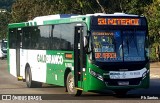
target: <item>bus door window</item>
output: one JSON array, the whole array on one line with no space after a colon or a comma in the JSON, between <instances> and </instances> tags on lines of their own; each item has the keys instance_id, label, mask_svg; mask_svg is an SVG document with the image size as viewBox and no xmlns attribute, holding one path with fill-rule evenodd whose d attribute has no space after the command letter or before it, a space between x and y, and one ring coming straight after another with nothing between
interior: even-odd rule
<instances>
[{"instance_id":1,"label":"bus door window","mask_svg":"<svg viewBox=\"0 0 160 103\"><path fill-rule=\"evenodd\" d=\"M74 74L75 82L75 86L78 86L78 81L82 81L83 80L82 77L83 76L82 73L82 68L83 68L85 63L83 62L85 62L84 58L85 60L84 55L85 55L84 52L84 46L83 42L84 44L83 40L84 36L83 38L83 27L81 26L78 26L76 27L75 28L74 44L74 69L75 67Z\"/></svg>"},{"instance_id":2,"label":"bus door window","mask_svg":"<svg viewBox=\"0 0 160 103\"><path fill-rule=\"evenodd\" d=\"M10 29L9 32L10 32L9 35L9 42L10 40L9 44L9 48L15 49L16 48L17 34L17 29Z\"/></svg>"}]
</instances>

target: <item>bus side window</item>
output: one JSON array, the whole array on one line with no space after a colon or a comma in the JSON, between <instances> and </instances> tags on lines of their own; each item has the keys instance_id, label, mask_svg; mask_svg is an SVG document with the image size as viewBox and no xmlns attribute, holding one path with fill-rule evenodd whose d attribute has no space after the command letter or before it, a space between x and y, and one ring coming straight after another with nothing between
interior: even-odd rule
<instances>
[{"instance_id":1,"label":"bus side window","mask_svg":"<svg viewBox=\"0 0 160 103\"><path fill-rule=\"evenodd\" d=\"M73 45L72 47L74 40L74 25L72 24L60 24L61 30L60 29L61 33L61 49L64 50L73 50Z\"/></svg>"},{"instance_id":2,"label":"bus side window","mask_svg":"<svg viewBox=\"0 0 160 103\"><path fill-rule=\"evenodd\" d=\"M10 32L9 35L9 42L10 40L9 46L10 48L15 49L16 47L16 41L17 33L16 35L17 29L10 29L9 32Z\"/></svg>"},{"instance_id":3,"label":"bus side window","mask_svg":"<svg viewBox=\"0 0 160 103\"><path fill-rule=\"evenodd\" d=\"M60 50L61 48L61 44L60 46L61 42L61 38L60 29L60 25L55 25L53 26L52 24L52 32L51 36L52 35L51 42L50 46L51 44L51 49L54 50ZM54 27L54 28L53 29L53 27Z\"/></svg>"},{"instance_id":4,"label":"bus side window","mask_svg":"<svg viewBox=\"0 0 160 103\"><path fill-rule=\"evenodd\" d=\"M44 26L39 26L37 29L36 27L37 31L35 37L38 38L36 41L38 44L37 46L39 46L39 49L45 50L49 50L50 48L49 44L50 38L50 26L48 25Z\"/></svg>"},{"instance_id":5,"label":"bus side window","mask_svg":"<svg viewBox=\"0 0 160 103\"><path fill-rule=\"evenodd\" d=\"M23 28L23 33L22 44L22 48L25 49L31 48L30 47L30 43L31 39L30 41L31 37L30 38L31 34L31 30L30 32L31 28L30 27L27 27Z\"/></svg>"}]
</instances>

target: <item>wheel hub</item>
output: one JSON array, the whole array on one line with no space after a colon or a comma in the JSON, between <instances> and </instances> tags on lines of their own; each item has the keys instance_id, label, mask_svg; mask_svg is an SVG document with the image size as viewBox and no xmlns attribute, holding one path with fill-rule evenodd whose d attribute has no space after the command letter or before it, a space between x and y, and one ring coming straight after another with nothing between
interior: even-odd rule
<instances>
[{"instance_id":1,"label":"wheel hub","mask_svg":"<svg viewBox=\"0 0 160 103\"><path fill-rule=\"evenodd\" d=\"M74 92L74 84L73 77L69 79L69 88L71 92Z\"/></svg>"}]
</instances>

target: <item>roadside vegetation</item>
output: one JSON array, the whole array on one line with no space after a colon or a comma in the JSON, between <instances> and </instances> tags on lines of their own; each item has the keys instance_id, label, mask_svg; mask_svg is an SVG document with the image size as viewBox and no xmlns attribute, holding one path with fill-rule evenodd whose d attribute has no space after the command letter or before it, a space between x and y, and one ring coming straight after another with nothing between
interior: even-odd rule
<instances>
[{"instance_id":1,"label":"roadside vegetation","mask_svg":"<svg viewBox=\"0 0 160 103\"><path fill-rule=\"evenodd\" d=\"M160 0L75 0L73 3L73 0L0 0L0 9L5 9L8 11L6 12L0 12L0 37L1 39L6 37L7 33L7 27L8 23L23 22L30 20L38 16L48 15L59 14L82 14L101 13L111 13L120 12L132 14L143 15L147 17L148 23L150 46L150 55L151 61L156 61L160 60L160 9Z\"/></svg>"}]
</instances>

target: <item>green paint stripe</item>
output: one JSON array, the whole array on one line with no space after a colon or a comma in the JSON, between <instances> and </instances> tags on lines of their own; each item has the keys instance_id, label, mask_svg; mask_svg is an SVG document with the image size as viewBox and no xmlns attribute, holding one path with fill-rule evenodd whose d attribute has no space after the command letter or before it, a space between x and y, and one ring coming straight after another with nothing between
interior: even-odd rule
<instances>
[{"instance_id":1,"label":"green paint stripe","mask_svg":"<svg viewBox=\"0 0 160 103\"><path fill-rule=\"evenodd\" d=\"M8 27L11 28L24 27L26 26L26 23L24 22L22 23L17 23L9 24Z\"/></svg>"},{"instance_id":2,"label":"green paint stripe","mask_svg":"<svg viewBox=\"0 0 160 103\"><path fill-rule=\"evenodd\" d=\"M79 22L86 22L82 19L85 17L79 17L75 18L66 18L62 19L52 20L44 21L44 24L53 24L66 23Z\"/></svg>"},{"instance_id":3,"label":"green paint stripe","mask_svg":"<svg viewBox=\"0 0 160 103\"><path fill-rule=\"evenodd\" d=\"M73 63L75 61L71 60L64 60L64 62L69 62Z\"/></svg>"}]
</instances>

